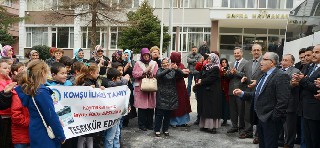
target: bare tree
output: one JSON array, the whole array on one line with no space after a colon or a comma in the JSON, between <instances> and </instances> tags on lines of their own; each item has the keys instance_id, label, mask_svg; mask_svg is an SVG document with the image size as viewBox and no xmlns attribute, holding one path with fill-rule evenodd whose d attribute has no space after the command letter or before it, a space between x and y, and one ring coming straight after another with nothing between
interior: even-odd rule
<instances>
[{"instance_id":1,"label":"bare tree","mask_svg":"<svg viewBox=\"0 0 320 148\"><path fill-rule=\"evenodd\" d=\"M59 5L55 6L51 9L54 12L50 14L50 18L60 19L63 17L76 17L87 18L88 22L87 26L91 25L92 33L90 37L91 41L90 45L92 50L93 50L96 45L97 36L96 31L97 33L97 25L108 24L124 24L126 21L126 13L132 6L132 0L59 0Z\"/></svg>"}]
</instances>

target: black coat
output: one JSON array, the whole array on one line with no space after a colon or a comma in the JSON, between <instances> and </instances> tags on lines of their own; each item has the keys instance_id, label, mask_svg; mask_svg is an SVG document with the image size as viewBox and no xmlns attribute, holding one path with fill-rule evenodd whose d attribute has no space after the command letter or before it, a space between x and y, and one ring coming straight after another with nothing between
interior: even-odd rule
<instances>
[{"instance_id":1,"label":"black coat","mask_svg":"<svg viewBox=\"0 0 320 148\"><path fill-rule=\"evenodd\" d=\"M159 68L157 72L157 83L158 89L156 97L156 108L166 110L173 110L178 108L178 98L176 84L176 78L181 77L183 77L184 74L183 73L180 69L175 70L173 69L167 69Z\"/></svg>"},{"instance_id":2,"label":"black coat","mask_svg":"<svg viewBox=\"0 0 320 148\"><path fill-rule=\"evenodd\" d=\"M268 77L265 82L263 86L261 87L260 94L257 99L258 100L254 100L255 94L255 92L245 92L243 97L245 100L252 99L251 109L257 114L258 119L259 119L263 122L265 122L270 119L274 120L277 119L283 119L286 117L286 113L288 105L289 98L291 93L290 88L290 79L289 75L283 72L276 68ZM253 118L253 122L255 123L257 119ZM256 110L254 110L254 105L256 105ZM259 84L259 82L256 83Z\"/></svg>"},{"instance_id":3,"label":"black coat","mask_svg":"<svg viewBox=\"0 0 320 148\"><path fill-rule=\"evenodd\" d=\"M2 110L7 109L11 107L11 105L12 99L11 101L12 94L11 92L7 94L5 93L3 92L5 91L1 91L0 94L0 110Z\"/></svg>"},{"instance_id":4,"label":"black coat","mask_svg":"<svg viewBox=\"0 0 320 148\"><path fill-rule=\"evenodd\" d=\"M221 107L222 101L222 94L221 83L220 72L219 67L214 67L210 70L206 70L206 66L204 66L200 74L200 77L201 81L199 89L197 93L198 99L198 107L199 105L198 112L199 116L203 118L218 119L220 119L222 115L222 105Z\"/></svg>"}]
</instances>

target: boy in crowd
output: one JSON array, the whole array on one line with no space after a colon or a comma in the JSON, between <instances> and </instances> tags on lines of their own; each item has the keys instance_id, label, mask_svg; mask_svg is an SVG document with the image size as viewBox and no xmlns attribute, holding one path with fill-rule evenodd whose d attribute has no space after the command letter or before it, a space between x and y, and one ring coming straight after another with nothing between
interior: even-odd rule
<instances>
[{"instance_id":1,"label":"boy in crowd","mask_svg":"<svg viewBox=\"0 0 320 148\"><path fill-rule=\"evenodd\" d=\"M58 85L65 86L72 86L72 82L69 80L67 80L67 70L65 65L61 63L57 62L53 63L50 69L51 71L52 80L47 80L47 81L46 85L49 86L54 86Z\"/></svg>"},{"instance_id":2,"label":"boy in crowd","mask_svg":"<svg viewBox=\"0 0 320 148\"><path fill-rule=\"evenodd\" d=\"M108 69L107 73L107 77L102 80L102 86L104 86L106 88L110 87L114 87L123 85L127 85L128 82L130 78L129 75L124 76L121 80L122 74L120 71L124 72L123 71L123 66L120 66L120 65L116 68L112 68ZM120 122L112 127L106 130L105 133L104 147L106 148L113 147L120 147ZM117 70L118 69L120 70Z\"/></svg>"}]
</instances>

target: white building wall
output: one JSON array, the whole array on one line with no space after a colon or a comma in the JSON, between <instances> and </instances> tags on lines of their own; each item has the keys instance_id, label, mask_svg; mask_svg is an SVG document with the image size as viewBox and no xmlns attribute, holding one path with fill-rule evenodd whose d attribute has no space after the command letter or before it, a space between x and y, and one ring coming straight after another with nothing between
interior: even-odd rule
<instances>
[{"instance_id":1,"label":"white building wall","mask_svg":"<svg viewBox=\"0 0 320 148\"><path fill-rule=\"evenodd\" d=\"M302 38L289 42L285 42L284 47L284 54L292 54L298 62L299 60L299 51L301 48L305 48L309 46L314 46L318 44L320 44L320 39L319 41L320 35L320 31L318 32L316 32L312 35L310 35L306 37Z\"/></svg>"},{"instance_id":2,"label":"white building wall","mask_svg":"<svg viewBox=\"0 0 320 148\"><path fill-rule=\"evenodd\" d=\"M25 53L24 54L24 49L26 41L26 29L24 25L25 23L24 19L23 21L19 22L19 53L18 57L19 55L22 59L23 58ZM26 3L26 1L24 0L20 0L19 3L20 3L19 16L20 17L25 17Z\"/></svg>"}]
</instances>

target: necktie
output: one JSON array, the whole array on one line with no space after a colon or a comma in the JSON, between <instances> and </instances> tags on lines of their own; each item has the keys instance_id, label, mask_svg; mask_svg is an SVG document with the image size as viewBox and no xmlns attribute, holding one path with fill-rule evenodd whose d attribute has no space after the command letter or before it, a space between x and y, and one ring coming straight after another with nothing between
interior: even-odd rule
<instances>
[{"instance_id":1,"label":"necktie","mask_svg":"<svg viewBox=\"0 0 320 148\"><path fill-rule=\"evenodd\" d=\"M258 60L257 62L257 60L253 60L252 69L252 74L253 74L256 68Z\"/></svg>"},{"instance_id":2,"label":"necktie","mask_svg":"<svg viewBox=\"0 0 320 148\"><path fill-rule=\"evenodd\" d=\"M236 61L235 69L239 69L238 68L239 61Z\"/></svg>"},{"instance_id":3,"label":"necktie","mask_svg":"<svg viewBox=\"0 0 320 148\"><path fill-rule=\"evenodd\" d=\"M310 74L308 75L310 76L316 71L318 66L316 66L318 65L314 66Z\"/></svg>"},{"instance_id":4,"label":"necktie","mask_svg":"<svg viewBox=\"0 0 320 148\"><path fill-rule=\"evenodd\" d=\"M254 106L255 111L256 109L256 105L255 105L260 94L261 89L265 79L267 75L266 72L261 78L259 82L257 88L256 86L254 101L255 101Z\"/></svg>"}]
</instances>

